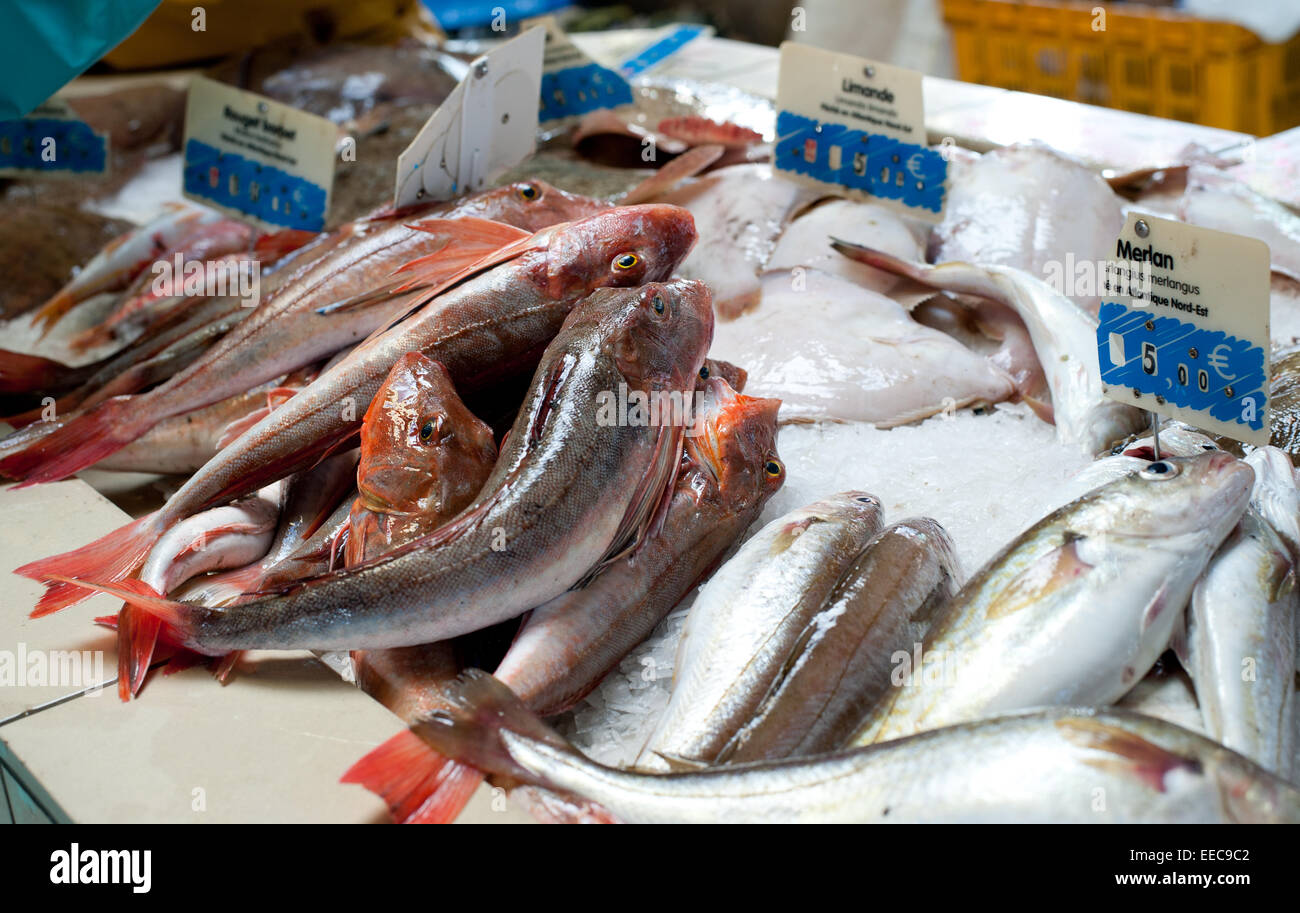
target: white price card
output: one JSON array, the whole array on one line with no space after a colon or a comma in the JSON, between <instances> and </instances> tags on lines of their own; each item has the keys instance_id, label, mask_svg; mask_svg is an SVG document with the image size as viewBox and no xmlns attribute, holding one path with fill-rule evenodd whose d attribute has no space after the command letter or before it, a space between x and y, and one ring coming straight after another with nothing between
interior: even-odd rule
<instances>
[{"instance_id":1,"label":"white price card","mask_svg":"<svg viewBox=\"0 0 1300 913\"><path fill-rule=\"evenodd\" d=\"M110 167L108 134L95 131L77 116L63 100L55 97L42 104L25 117L11 120L0 120L0 177L82 177L107 174Z\"/></svg>"},{"instance_id":2,"label":"white price card","mask_svg":"<svg viewBox=\"0 0 1300 913\"><path fill-rule=\"evenodd\" d=\"M1269 443L1270 262L1268 245L1258 240L1131 212L1117 241L1115 260L1108 266L1097 330L1100 377L1107 396L1252 445Z\"/></svg>"},{"instance_id":3,"label":"white price card","mask_svg":"<svg viewBox=\"0 0 1300 913\"><path fill-rule=\"evenodd\" d=\"M530 155L535 148L545 29L533 28L489 51L471 64L467 75L446 98L398 160L394 203L399 208L424 200L442 200L480 189L490 180Z\"/></svg>"},{"instance_id":4,"label":"white price card","mask_svg":"<svg viewBox=\"0 0 1300 913\"><path fill-rule=\"evenodd\" d=\"M947 192L947 161L941 153L927 146L920 72L785 41L781 46L774 164L780 171L830 192L854 198L876 198L907 214L931 222L941 221Z\"/></svg>"},{"instance_id":5,"label":"white price card","mask_svg":"<svg viewBox=\"0 0 1300 913\"><path fill-rule=\"evenodd\" d=\"M186 197L272 229L289 228L318 231L325 227L336 161L337 126L329 120L253 93L200 76L191 81L186 112L182 192Z\"/></svg>"}]
</instances>

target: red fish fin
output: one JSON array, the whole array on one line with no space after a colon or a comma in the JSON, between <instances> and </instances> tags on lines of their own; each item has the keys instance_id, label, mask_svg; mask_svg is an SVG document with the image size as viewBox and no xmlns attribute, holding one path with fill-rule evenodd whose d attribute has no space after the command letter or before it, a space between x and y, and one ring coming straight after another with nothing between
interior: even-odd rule
<instances>
[{"instance_id":1,"label":"red fish fin","mask_svg":"<svg viewBox=\"0 0 1300 913\"><path fill-rule=\"evenodd\" d=\"M236 666L238 661L242 656L244 651L240 650L236 650L231 652L220 658L213 670L213 674L217 681L223 685L227 684Z\"/></svg>"},{"instance_id":2,"label":"red fish fin","mask_svg":"<svg viewBox=\"0 0 1300 913\"><path fill-rule=\"evenodd\" d=\"M39 356L7 350L0 350L0 393L38 392L67 385L78 370L60 362Z\"/></svg>"},{"instance_id":3,"label":"red fish fin","mask_svg":"<svg viewBox=\"0 0 1300 913\"><path fill-rule=\"evenodd\" d=\"M622 557L635 551L656 531L661 527L674 491L674 484L682 457L684 430L681 426L659 426L654 455L631 500L608 552L571 589L580 589L586 586L607 567Z\"/></svg>"},{"instance_id":4,"label":"red fish fin","mask_svg":"<svg viewBox=\"0 0 1300 913\"><path fill-rule=\"evenodd\" d=\"M618 200L619 205L630 205L647 202L663 194L680 182L703 171L719 159L726 151L723 145L702 145L694 148L676 157L660 168L657 172L634 187Z\"/></svg>"},{"instance_id":5,"label":"red fish fin","mask_svg":"<svg viewBox=\"0 0 1300 913\"><path fill-rule=\"evenodd\" d=\"M206 607L178 602L159 595L154 589L144 582L134 578L128 578L112 583L102 583L73 579L55 574L49 578L96 591L109 593L158 618L164 625L157 635L168 642L182 645L187 643L197 627L197 617L214 612Z\"/></svg>"},{"instance_id":6,"label":"red fish fin","mask_svg":"<svg viewBox=\"0 0 1300 913\"><path fill-rule=\"evenodd\" d=\"M128 604L123 607L118 616L117 630L118 640L118 685L119 697L124 701L128 701L139 692L148 672L163 623L157 618ZM148 586L140 582L141 587Z\"/></svg>"},{"instance_id":7,"label":"red fish fin","mask_svg":"<svg viewBox=\"0 0 1300 913\"><path fill-rule=\"evenodd\" d=\"M32 326L40 329L39 339L44 339L53 328L79 301L72 292L65 289L57 293L33 313L31 321Z\"/></svg>"},{"instance_id":8,"label":"red fish fin","mask_svg":"<svg viewBox=\"0 0 1300 913\"><path fill-rule=\"evenodd\" d=\"M452 220L438 219L425 220L410 226L425 231L453 231L459 227L461 234L456 244L444 247L438 263L428 265L403 288L418 288L418 295L406 311L372 334L371 339L400 323L429 301L464 279L511 259L528 250L544 248L545 244L540 237L555 230L559 225L531 235L524 231L498 222L468 216ZM406 265L395 270L395 274L400 274L406 269Z\"/></svg>"},{"instance_id":9,"label":"red fish fin","mask_svg":"<svg viewBox=\"0 0 1300 913\"><path fill-rule=\"evenodd\" d=\"M732 147L740 147L760 143L764 140L761 134L751 129L729 122L719 122L696 115L690 115L662 119L657 126L658 132L675 139L694 144L705 143L716 143Z\"/></svg>"},{"instance_id":10,"label":"red fish fin","mask_svg":"<svg viewBox=\"0 0 1300 913\"><path fill-rule=\"evenodd\" d=\"M142 563L162 532L153 526L157 512L140 518L79 549L35 561L16 569L15 573L30 579L47 581L47 589L30 617L42 617L93 596L93 591L72 578L86 576L112 581L120 581L132 574ZM54 585L48 582L55 579L65 581Z\"/></svg>"},{"instance_id":11,"label":"red fish fin","mask_svg":"<svg viewBox=\"0 0 1300 913\"><path fill-rule=\"evenodd\" d=\"M128 445L155 424L158 419L147 409L142 409L130 397L120 397L105 401L92 410L69 421L62 426L36 440L29 446L0 460L0 474L23 481L20 487L46 482L58 481L90 467Z\"/></svg>"},{"instance_id":12,"label":"red fish fin","mask_svg":"<svg viewBox=\"0 0 1300 913\"><path fill-rule=\"evenodd\" d=\"M343 776L341 782L360 784L384 799L394 820L399 823L450 823L459 815L484 777L481 772L443 756L430 747L410 730L404 730L385 742L358 761Z\"/></svg>"},{"instance_id":13,"label":"red fish fin","mask_svg":"<svg viewBox=\"0 0 1300 913\"><path fill-rule=\"evenodd\" d=\"M272 262L306 245L317 237L316 232L290 229L286 229L262 235L254 244L253 249L258 258L264 262Z\"/></svg>"}]
</instances>

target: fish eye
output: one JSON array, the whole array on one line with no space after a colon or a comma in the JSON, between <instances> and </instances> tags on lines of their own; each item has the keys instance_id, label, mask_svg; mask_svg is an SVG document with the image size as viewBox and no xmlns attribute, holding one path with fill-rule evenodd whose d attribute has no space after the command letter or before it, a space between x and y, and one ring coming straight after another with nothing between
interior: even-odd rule
<instances>
[{"instance_id":1,"label":"fish eye","mask_svg":"<svg viewBox=\"0 0 1300 913\"><path fill-rule=\"evenodd\" d=\"M665 303L661 295L656 295L651 299L651 304L656 314L662 316L665 312Z\"/></svg>"},{"instance_id":2,"label":"fish eye","mask_svg":"<svg viewBox=\"0 0 1300 913\"><path fill-rule=\"evenodd\" d=\"M1201 449L1207 451L1214 451L1219 449L1215 444L1208 442L1201 444Z\"/></svg>"},{"instance_id":3,"label":"fish eye","mask_svg":"<svg viewBox=\"0 0 1300 913\"><path fill-rule=\"evenodd\" d=\"M766 475L770 478L776 478L782 475L784 471L784 467L780 460L772 458L765 463L764 470Z\"/></svg>"},{"instance_id":4,"label":"fish eye","mask_svg":"<svg viewBox=\"0 0 1300 913\"><path fill-rule=\"evenodd\" d=\"M430 441L436 431L434 421L426 421L420 430L419 434L421 441L426 443Z\"/></svg>"},{"instance_id":5,"label":"fish eye","mask_svg":"<svg viewBox=\"0 0 1300 913\"><path fill-rule=\"evenodd\" d=\"M701 368L699 372L699 377L702 379L708 379L710 375L709 367L706 362Z\"/></svg>"},{"instance_id":6,"label":"fish eye","mask_svg":"<svg viewBox=\"0 0 1300 913\"><path fill-rule=\"evenodd\" d=\"M523 184L518 189L518 194L524 201L531 201L537 198L539 194L537 187L531 184Z\"/></svg>"},{"instance_id":7,"label":"fish eye","mask_svg":"<svg viewBox=\"0 0 1300 913\"><path fill-rule=\"evenodd\" d=\"M635 253L626 253L614 259L613 265L616 269L623 270L630 270L640 262L640 258Z\"/></svg>"},{"instance_id":8,"label":"fish eye","mask_svg":"<svg viewBox=\"0 0 1300 913\"><path fill-rule=\"evenodd\" d=\"M1165 480L1173 478L1178 475L1179 469L1177 465L1163 460L1152 463L1148 466L1140 470L1139 474L1142 478L1150 480Z\"/></svg>"},{"instance_id":9,"label":"fish eye","mask_svg":"<svg viewBox=\"0 0 1300 913\"><path fill-rule=\"evenodd\" d=\"M874 499L868 496L859 497L854 499L858 502L865 504L870 504L874 503Z\"/></svg>"}]
</instances>

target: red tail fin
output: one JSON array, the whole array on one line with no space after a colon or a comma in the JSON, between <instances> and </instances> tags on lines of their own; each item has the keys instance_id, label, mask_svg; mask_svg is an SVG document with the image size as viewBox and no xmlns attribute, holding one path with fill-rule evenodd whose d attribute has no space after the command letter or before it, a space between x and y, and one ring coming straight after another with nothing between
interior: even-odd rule
<instances>
[{"instance_id":1,"label":"red tail fin","mask_svg":"<svg viewBox=\"0 0 1300 913\"><path fill-rule=\"evenodd\" d=\"M139 692L150 666L163 623L156 617L127 604L119 612L117 629L118 639L118 693L122 701L128 701Z\"/></svg>"},{"instance_id":2,"label":"red tail fin","mask_svg":"<svg viewBox=\"0 0 1300 913\"><path fill-rule=\"evenodd\" d=\"M93 595L92 589L75 578L89 577L116 582L128 577L141 565L163 531L154 526L158 514L156 512L140 518L79 549L33 562L19 568L14 572L30 579L47 581L48 589L32 613L32 618L41 617L82 601ZM48 585L49 580L66 581L55 585Z\"/></svg>"},{"instance_id":3,"label":"red tail fin","mask_svg":"<svg viewBox=\"0 0 1300 913\"><path fill-rule=\"evenodd\" d=\"M396 735L362 758L345 773L340 782L360 784L386 800L394 820L400 823L450 823L458 816L483 778L479 771L448 759L431 748L411 731L407 730Z\"/></svg>"},{"instance_id":4,"label":"red tail fin","mask_svg":"<svg viewBox=\"0 0 1300 913\"><path fill-rule=\"evenodd\" d=\"M178 602L158 594L151 586L135 578L129 578L110 583L103 583L71 578L57 574L49 574L49 579L64 582L99 592L109 593L146 612L157 617L166 625L176 630L166 632L167 640L179 644L185 644L194 625L190 613L208 611L205 607Z\"/></svg>"},{"instance_id":5,"label":"red tail fin","mask_svg":"<svg viewBox=\"0 0 1300 913\"><path fill-rule=\"evenodd\" d=\"M60 362L39 356L6 350L0 350L0 393L42 392L67 388L75 379L78 370Z\"/></svg>"},{"instance_id":6,"label":"red tail fin","mask_svg":"<svg viewBox=\"0 0 1300 913\"><path fill-rule=\"evenodd\" d=\"M38 439L26 448L0 460L0 472L11 478L23 479L22 487L34 484L61 480L91 466L128 445L154 425L161 417L141 408L129 397L119 397L102 402L97 407Z\"/></svg>"}]
</instances>

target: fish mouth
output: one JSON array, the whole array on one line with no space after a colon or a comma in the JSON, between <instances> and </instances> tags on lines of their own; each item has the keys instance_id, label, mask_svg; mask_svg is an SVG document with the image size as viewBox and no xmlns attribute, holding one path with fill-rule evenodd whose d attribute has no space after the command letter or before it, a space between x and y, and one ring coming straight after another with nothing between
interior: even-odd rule
<instances>
[{"instance_id":1,"label":"fish mouth","mask_svg":"<svg viewBox=\"0 0 1300 913\"><path fill-rule=\"evenodd\" d=\"M715 406L711 413L699 416L695 433L686 437L686 445L693 460L709 472L716 483L723 480L729 455L733 457L737 439L743 435L747 438L740 446L754 446L757 435L753 429L775 428L781 400L737 394L723 378L710 378L709 393L713 398ZM758 459L761 454L754 454L754 460Z\"/></svg>"}]
</instances>

